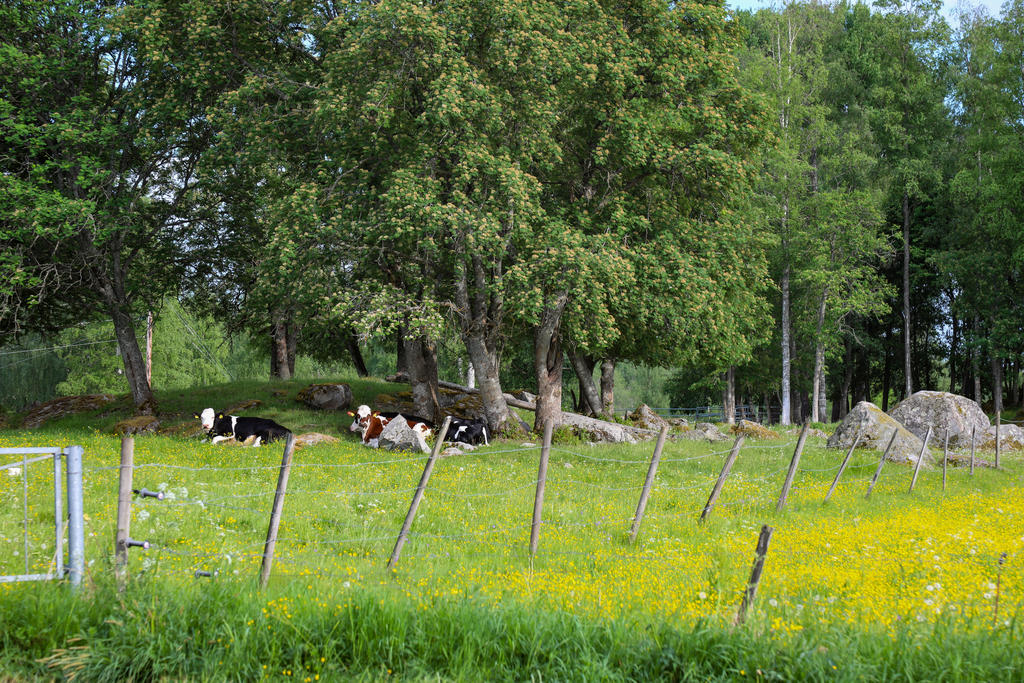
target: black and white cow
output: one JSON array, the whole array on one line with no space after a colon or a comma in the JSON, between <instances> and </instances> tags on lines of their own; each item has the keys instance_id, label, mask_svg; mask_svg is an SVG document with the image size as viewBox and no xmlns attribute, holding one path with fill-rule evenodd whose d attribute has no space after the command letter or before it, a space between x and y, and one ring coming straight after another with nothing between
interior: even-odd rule
<instances>
[{"instance_id":1,"label":"black and white cow","mask_svg":"<svg viewBox=\"0 0 1024 683\"><path fill-rule=\"evenodd\" d=\"M486 422L479 419L467 419L453 416L447 433L446 441L467 443L473 445L478 445L482 438L484 445L489 445Z\"/></svg>"},{"instance_id":2,"label":"black and white cow","mask_svg":"<svg viewBox=\"0 0 1024 683\"><path fill-rule=\"evenodd\" d=\"M286 438L291 432L286 428L270 419L253 417L242 417L217 413L211 408L206 408L200 413L194 414L196 418L200 419L204 430L211 436L211 442L216 443L234 438L241 443L252 437L255 437L253 444L255 446Z\"/></svg>"}]
</instances>

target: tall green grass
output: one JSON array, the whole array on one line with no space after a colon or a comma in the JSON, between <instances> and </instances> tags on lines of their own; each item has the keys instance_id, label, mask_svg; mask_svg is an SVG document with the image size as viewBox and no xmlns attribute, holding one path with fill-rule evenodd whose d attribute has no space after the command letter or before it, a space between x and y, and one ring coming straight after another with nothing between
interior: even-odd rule
<instances>
[{"instance_id":1,"label":"tall green grass","mask_svg":"<svg viewBox=\"0 0 1024 683\"><path fill-rule=\"evenodd\" d=\"M340 437L340 444L309 447L296 453L270 587L262 593L254 587L282 449L214 446L167 434L136 437L135 484L175 494L164 502L135 500L131 535L154 542L151 551L131 550L128 590L120 596L111 585L119 439L110 432L121 415L117 407L52 423L37 431L0 431L0 446L81 444L86 448L87 582L77 595L63 585L0 585L0 678L104 680L385 680L1017 680L1024 665L1021 653L1021 550L1020 457L1007 455L1005 471L951 469L946 492L937 468L922 473L914 493L909 493L910 467L888 465L870 501L863 494L879 453L857 452L832 502L821 504L842 454L809 439L790 501L782 515L773 510L797 434L788 431L779 441L748 441L708 522L696 522L731 443L668 442L637 543L628 543L628 531L653 444L602 446L569 443L552 449L538 555L527 554L538 450L516 439L438 462L396 573L384 569L425 458L365 449L348 430L348 416L308 411L293 399L305 382L235 384L160 395L164 423L190 422L192 411L254 397L265 403L249 413L267 415L298 431L323 431ZM0 475L0 574L21 572L23 480ZM745 627L733 628L730 620L748 576L758 530L765 522L777 528L757 603ZM52 556L52 493L34 465L28 519L34 567ZM359 403L395 386L362 379L350 382ZM953 580L967 586L931 611L932 587L953 594ZM999 576L1003 582L998 623L988 587ZM194 569L219 570L213 579L194 578ZM1010 552L1003 571L993 563L1001 550Z\"/></svg>"},{"instance_id":2,"label":"tall green grass","mask_svg":"<svg viewBox=\"0 0 1024 683\"><path fill-rule=\"evenodd\" d=\"M939 624L901 630L894 639L867 624L855 629L809 629L785 642L768 639L759 630L698 623L684 629L651 621L641 627L610 621L585 619L563 611L543 611L516 604L482 606L469 599L439 600L427 613L406 601L399 591L386 587L355 591L320 585L312 592L303 584L261 593L249 582L213 582L184 587L142 580L119 595L108 581L90 585L79 595L63 587L31 585L0 593L4 627L0 633L0 672L13 679L69 679L91 681L218 680L447 680L470 681L565 680L577 681L727 681L1018 681L1024 662L1019 640L1007 632L964 634ZM268 604L290 604L288 611L266 610Z\"/></svg>"}]
</instances>

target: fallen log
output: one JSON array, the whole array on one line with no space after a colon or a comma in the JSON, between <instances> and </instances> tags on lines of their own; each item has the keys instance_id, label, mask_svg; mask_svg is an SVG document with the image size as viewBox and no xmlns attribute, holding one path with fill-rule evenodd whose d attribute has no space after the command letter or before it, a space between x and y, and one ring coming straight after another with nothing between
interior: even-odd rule
<instances>
[{"instance_id":1,"label":"fallen log","mask_svg":"<svg viewBox=\"0 0 1024 683\"><path fill-rule=\"evenodd\" d=\"M598 442L631 443L658 437L658 431L636 427L585 416L575 413L562 411L561 416L561 423L588 433ZM535 403L520 400L505 392L503 396L508 406L531 411L536 411ZM472 388L445 381L439 381L440 387L471 394L478 394L480 389Z\"/></svg>"},{"instance_id":2,"label":"fallen log","mask_svg":"<svg viewBox=\"0 0 1024 683\"><path fill-rule=\"evenodd\" d=\"M535 411L536 407L534 403L520 400L507 393L503 393L503 397L509 406L523 409L531 411ZM455 383L444 381L439 381L438 384L440 387L459 391L470 394L476 394L480 393L480 389L463 386Z\"/></svg>"}]
</instances>

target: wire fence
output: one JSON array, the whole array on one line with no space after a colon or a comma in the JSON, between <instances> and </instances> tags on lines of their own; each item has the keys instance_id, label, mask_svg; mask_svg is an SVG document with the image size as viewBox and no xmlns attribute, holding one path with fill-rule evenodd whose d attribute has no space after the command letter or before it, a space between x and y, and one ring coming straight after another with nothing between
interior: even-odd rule
<instances>
[{"instance_id":1,"label":"wire fence","mask_svg":"<svg viewBox=\"0 0 1024 683\"><path fill-rule=\"evenodd\" d=\"M1003 613L1013 615L1021 608L1021 535L982 532L1024 523L1019 504L987 525L967 515L970 539L932 529L943 515L900 521L901 534L876 536L886 525L848 517L873 518L860 504L878 463L877 452L854 453L826 513L815 514L841 465L821 457L795 469L788 506L797 509L790 522L775 510L797 441L747 442L739 450L740 467L729 475L706 530L698 521L731 447L695 453L673 448L661 459L637 542L627 542L651 458L551 447L539 548L529 553L533 506L540 476L535 465L542 446L492 448L442 459L427 485L423 505L412 527L395 579L419 591L477 591L493 596L543 593L560 605L585 604L597 611L625 611L639 584L649 609L696 615L730 608L744 584L758 529L766 519L779 525L765 575L765 599L776 611L835 608L836 599L868 609L870 592L883 585L892 611L934 619L936 607L943 614L994 615L997 579L1006 571L1014 581L1001 585ZM161 493L162 499L138 495L131 498L131 534L149 549L131 548L129 572L210 578L223 574L254 577L264 557L269 514L281 465L262 460L242 465L240 448L227 463L203 465L156 459L131 465L135 489ZM275 576L284 579L306 577L357 585L386 580L385 563L428 457L364 452L341 460L328 449L293 462L275 554ZM107 490L107 501L93 501L95 520L88 539L91 571L104 571L114 550L110 492L120 465L87 466L83 473L91 491ZM889 467L873 496L906 499L907 468ZM986 505L998 511L1001 500L984 500L964 468L957 468L953 484L982 512ZM936 475L920 484L931 504L941 500ZM0 502L15 493L13 476L0 481ZM29 500L25 518L41 513ZM8 533L0 531L0 550L10 543ZM952 575L958 572L972 582L963 587ZM939 549L922 539L931 537L945 544Z\"/></svg>"}]
</instances>

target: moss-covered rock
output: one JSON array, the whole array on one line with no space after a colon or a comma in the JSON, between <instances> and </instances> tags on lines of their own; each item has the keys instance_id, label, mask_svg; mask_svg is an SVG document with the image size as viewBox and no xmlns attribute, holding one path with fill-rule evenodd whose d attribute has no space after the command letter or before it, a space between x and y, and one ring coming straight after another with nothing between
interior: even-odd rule
<instances>
[{"instance_id":1,"label":"moss-covered rock","mask_svg":"<svg viewBox=\"0 0 1024 683\"><path fill-rule=\"evenodd\" d=\"M990 426L990 422L986 414L977 403L966 397L946 392L932 391L919 391L901 402L890 411L890 416L902 424L920 439L924 438L930 426L932 430L932 438L937 446L941 446L948 433L950 447L960 449L969 448L973 432L977 441L983 440Z\"/></svg>"},{"instance_id":2,"label":"moss-covered rock","mask_svg":"<svg viewBox=\"0 0 1024 683\"><path fill-rule=\"evenodd\" d=\"M156 417L149 415L144 415L130 418L117 423L114 428L114 433L121 435L130 435L148 433L155 433L160 425L160 421Z\"/></svg>"},{"instance_id":3,"label":"moss-covered rock","mask_svg":"<svg viewBox=\"0 0 1024 683\"><path fill-rule=\"evenodd\" d=\"M309 407L320 410L343 411L347 410L351 405L353 397L352 391L349 385L344 383L324 383L308 385L296 395L296 400L303 403Z\"/></svg>"},{"instance_id":4,"label":"moss-covered rock","mask_svg":"<svg viewBox=\"0 0 1024 683\"><path fill-rule=\"evenodd\" d=\"M859 447L884 451L895 433L896 437L886 459L893 462L907 462L916 463L922 447L922 441L902 424L881 410L878 406L863 400L849 413L826 443L829 448L848 449L859 434L860 438ZM925 465L934 462L932 451L926 449L923 455Z\"/></svg>"},{"instance_id":5,"label":"moss-covered rock","mask_svg":"<svg viewBox=\"0 0 1024 683\"><path fill-rule=\"evenodd\" d=\"M741 420L731 427L731 431L735 434L751 438L762 439L778 439L782 437L779 433L767 428L760 424L749 420Z\"/></svg>"},{"instance_id":6,"label":"moss-covered rock","mask_svg":"<svg viewBox=\"0 0 1024 683\"><path fill-rule=\"evenodd\" d=\"M258 407L262 405L262 401L255 399L247 399L228 406L222 412L226 414L235 414Z\"/></svg>"}]
</instances>

